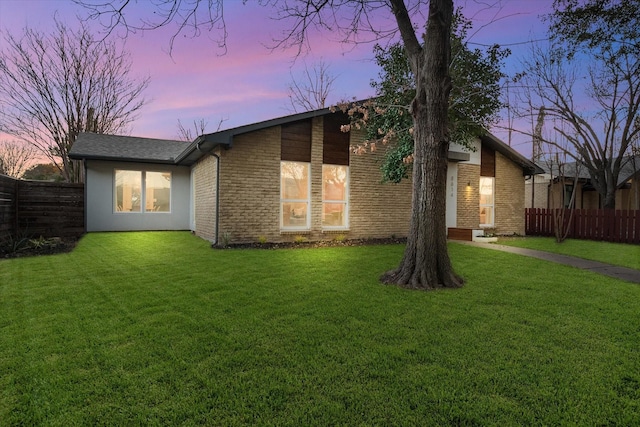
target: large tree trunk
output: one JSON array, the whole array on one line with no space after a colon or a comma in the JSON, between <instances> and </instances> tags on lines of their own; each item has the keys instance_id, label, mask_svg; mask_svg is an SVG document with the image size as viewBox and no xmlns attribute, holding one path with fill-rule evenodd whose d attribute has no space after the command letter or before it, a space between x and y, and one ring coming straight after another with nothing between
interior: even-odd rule
<instances>
[{"instance_id":1,"label":"large tree trunk","mask_svg":"<svg viewBox=\"0 0 640 427\"><path fill-rule=\"evenodd\" d=\"M451 81L449 74L450 46L450 34L453 5L451 0L430 0L425 48L419 47L403 34L405 45L416 79L416 97L413 102L411 111L414 119L414 143L412 212L408 237L403 259L397 269L385 273L381 278L382 282L417 289L430 289L462 286L463 280L454 273L448 254L446 234L446 187L447 155L449 146L448 103ZM402 32L402 9L394 10Z\"/></svg>"},{"instance_id":2,"label":"large tree trunk","mask_svg":"<svg viewBox=\"0 0 640 427\"><path fill-rule=\"evenodd\" d=\"M613 210L616 208L615 197L615 190L611 191L608 191L605 195L602 205L603 209L606 209Z\"/></svg>"},{"instance_id":3,"label":"large tree trunk","mask_svg":"<svg viewBox=\"0 0 640 427\"><path fill-rule=\"evenodd\" d=\"M619 167L612 171L608 168L612 166L607 165L605 170L598 170L594 171L590 170L590 175L592 184L600 196L601 206L604 209L615 209L616 204L615 202L617 186L616 185L619 174Z\"/></svg>"}]
</instances>

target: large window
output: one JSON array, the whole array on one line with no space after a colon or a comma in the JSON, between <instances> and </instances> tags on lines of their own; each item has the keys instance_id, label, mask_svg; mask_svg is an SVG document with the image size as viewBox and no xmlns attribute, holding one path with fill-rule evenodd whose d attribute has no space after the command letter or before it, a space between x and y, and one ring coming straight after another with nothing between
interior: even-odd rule
<instances>
[{"instance_id":1,"label":"large window","mask_svg":"<svg viewBox=\"0 0 640 427\"><path fill-rule=\"evenodd\" d=\"M480 200L479 204L480 208L480 226L494 226L494 177L480 177Z\"/></svg>"},{"instance_id":2,"label":"large window","mask_svg":"<svg viewBox=\"0 0 640 427\"><path fill-rule=\"evenodd\" d=\"M281 161L281 219L280 221L282 229L305 230L310 228L310 163L303 162Z\"/></svg>"},{"instance_id":3,"label":"large window","mask_svg":"<svg viewBox=\"0 0 640 427\"><path fill-rule=\"evenodd\" d=\"M119 212L141 212L142 184L142 172L138 171L116 170L115 173L115 210Z\"/></svg>"},{"instance_id":4,"label":"large window","mask_svg":"<svg viewBox=\"0 0 640 427\"><path fill-rule=\"evenodd\" d=\"M348 167L337 165L323 165L322 170L323 189L322 194L323 198L322 211L322 224L323 228L347 228L348 208Z\"/></svg>"},{"instance_id":5,"label":"large window","mask_svg":"<svg viewBox=\"0 0 640 427\"><path fill-rule=\"evenodd\" d=\"M170 201L171 179L171 174L166 172L145 172L145 206L147 212L170 212Z\"/></svg>"},{"instance_id":6,"label":"large window","mask_svg":"<svg viewBox=\"0 0 640 427\"><path fill-rule=\"evenodd\" d=\"M123 170L115 170L115 191L114 210L117 212L141 212L143 205L145 212L170 212L171 172L158 172Z\"/></svg>"}]
</instances>

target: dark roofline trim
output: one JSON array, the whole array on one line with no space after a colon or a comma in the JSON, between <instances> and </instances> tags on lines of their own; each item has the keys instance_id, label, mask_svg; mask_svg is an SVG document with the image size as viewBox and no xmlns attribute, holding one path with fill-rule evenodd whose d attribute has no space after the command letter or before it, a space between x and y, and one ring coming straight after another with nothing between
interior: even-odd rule
<instances>
[{"instance_id":1,"label":"dark roofline trim","mask_svg":"<svg viewBox=\"0 0 640 427\"><path fill-rule=\"evenodd\" d=\"M176 158L176 163L180 164L191 165L203 154L207 153L219 146L229 149L233 144L233 138L238 135L249 133L301 120L323 116L331 113L330 108L324 108L311 111L285 116L256 123L241 126L225 130L199 136Z\"/></svg>"},{"instance_id":2,"label":"dark roofline trim","mask_svg":"<svg viewBox=\"0 0 640 427\"><path fill-rule=\"evenodd\" d=\"M118 157L94 155L73 154L68 157L74 160L85 160L108 161L116 161L130 163L149 163L158 164L173 165L177 165L173 159L167 159L169 160L161 159L145 158L123 157Z\"/></svg>"}]
</instances>

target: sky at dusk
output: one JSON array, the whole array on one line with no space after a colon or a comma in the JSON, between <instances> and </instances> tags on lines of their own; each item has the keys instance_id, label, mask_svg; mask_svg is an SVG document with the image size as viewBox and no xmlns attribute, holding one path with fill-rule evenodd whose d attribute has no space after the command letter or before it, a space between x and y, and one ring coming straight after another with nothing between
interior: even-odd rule
<instances>
[{"instance_id":1,"label":"sky at dusk","mask_svg":"<svg viewBox=\"0 0 640 427\"><path fill-rule=\"evenodd\" d=\"M177 37L171 56L168 52L171 37L175 32L175 27L127 35L125 49L131 53L133 76L152 78L144 96L148 101L127 133L138 136L169 139L178 138L178 119L189 128L195 120L205 119L209 124L207 131L215 131L221 119L223 129L275 118L293 113L286 89L294 76L299 76L306 65L311 66L321 60L329 66L330 73L337 77L328 102L335 103L344 99L361 99L374 95L369 82L377 76L379 71L373 60L373 43L341 44L338 35L325 32L313 33L310 42L310 52L296 57L296 49L270 50L267 46L287 28L287 23L272 19L272 10L253 4L243 5L241 0L226 0L224 9L227 32L226 54L217 44L219 32L203 32L199 38ZM528 41L546 38L546 26L539 17L550 11L553 0L458 0L454 3L475 23L470 42L482 45L498 44L509 47L513 52L505 69L509 74L518 71L518 60L528 53ZM0 0L0 31L18 35L26 25L44 31L52 28L54 15L70 26L78 21L77 16L86 16L87 11L68 0ZM511 146L529 157L531 150L530 141L514 134ZM135 19L136 14L150 7L147 0L138 0L134 5L129 19ZM495 128L490 130L506 142L509 138L506 132ZM102 29L94 20L89 26L97 32ZM380 16L381 22L392 23L389 16ZM12 137L0 134L1 141ZM0 48L5 48L4 40L0 40ZM520 125L530 127L526 122Z\"/></svg>"}]
</instances>

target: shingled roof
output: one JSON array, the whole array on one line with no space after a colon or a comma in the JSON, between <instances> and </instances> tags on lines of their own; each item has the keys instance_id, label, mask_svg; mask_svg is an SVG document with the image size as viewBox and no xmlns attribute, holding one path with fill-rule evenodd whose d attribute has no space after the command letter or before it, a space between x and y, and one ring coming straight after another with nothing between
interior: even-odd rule
<instances>
[{"instance_id":1,"label":"shingled roof","mask_svg":"<svg viewBox=\"0 0 640 427\"><path fill-rule=\"evenodd\" d=\"M331 110L326 108L300 113L220 131L200 136L190 143L179 141L88 133L80 133L69 154L71 159L109 160L139 162L173 164L177 165L190 166L207 153L218 147L232 148L234 136L267 128L310 118L331 114ZM488 132L480 138L493 149L501 153L523 168L523 174L528 175L543 173L543 169L536 165L493 135ZM468 160L468 157L455 160Z\"/></svg>"},{"instance_id":2,"label":"shingled roof","mask_svg":"<svg viewBox=\"0 0 640 427\"><path fill-rule=\"evenodd\" d=\"M158 139L90 133L81 133L77 138L69 153L70 158L75 159L108 160L132 161L152 163L174 164L177 157L190 145L182 141Z\"/></svg>"},{"instance_id":3,"label":"shingled roof","mask_svg":"<svg viewBox=\"0 0 640 427\"><path fill-rule=\"evenodd\" d=\"M555 177L562 175L566 178L575 178L577 169L578 178L583 180L590 181L591 177L590 173L585 165L577 162L569 162L562 165L563 167L560 172L557 164L546 165L544 169L546 173L550 173ZM616 184L618 188L620 188L632 179L640 170L640 159L630 156L625 156L622 160L618 180Z\"/></svg>"}]
</instances>

